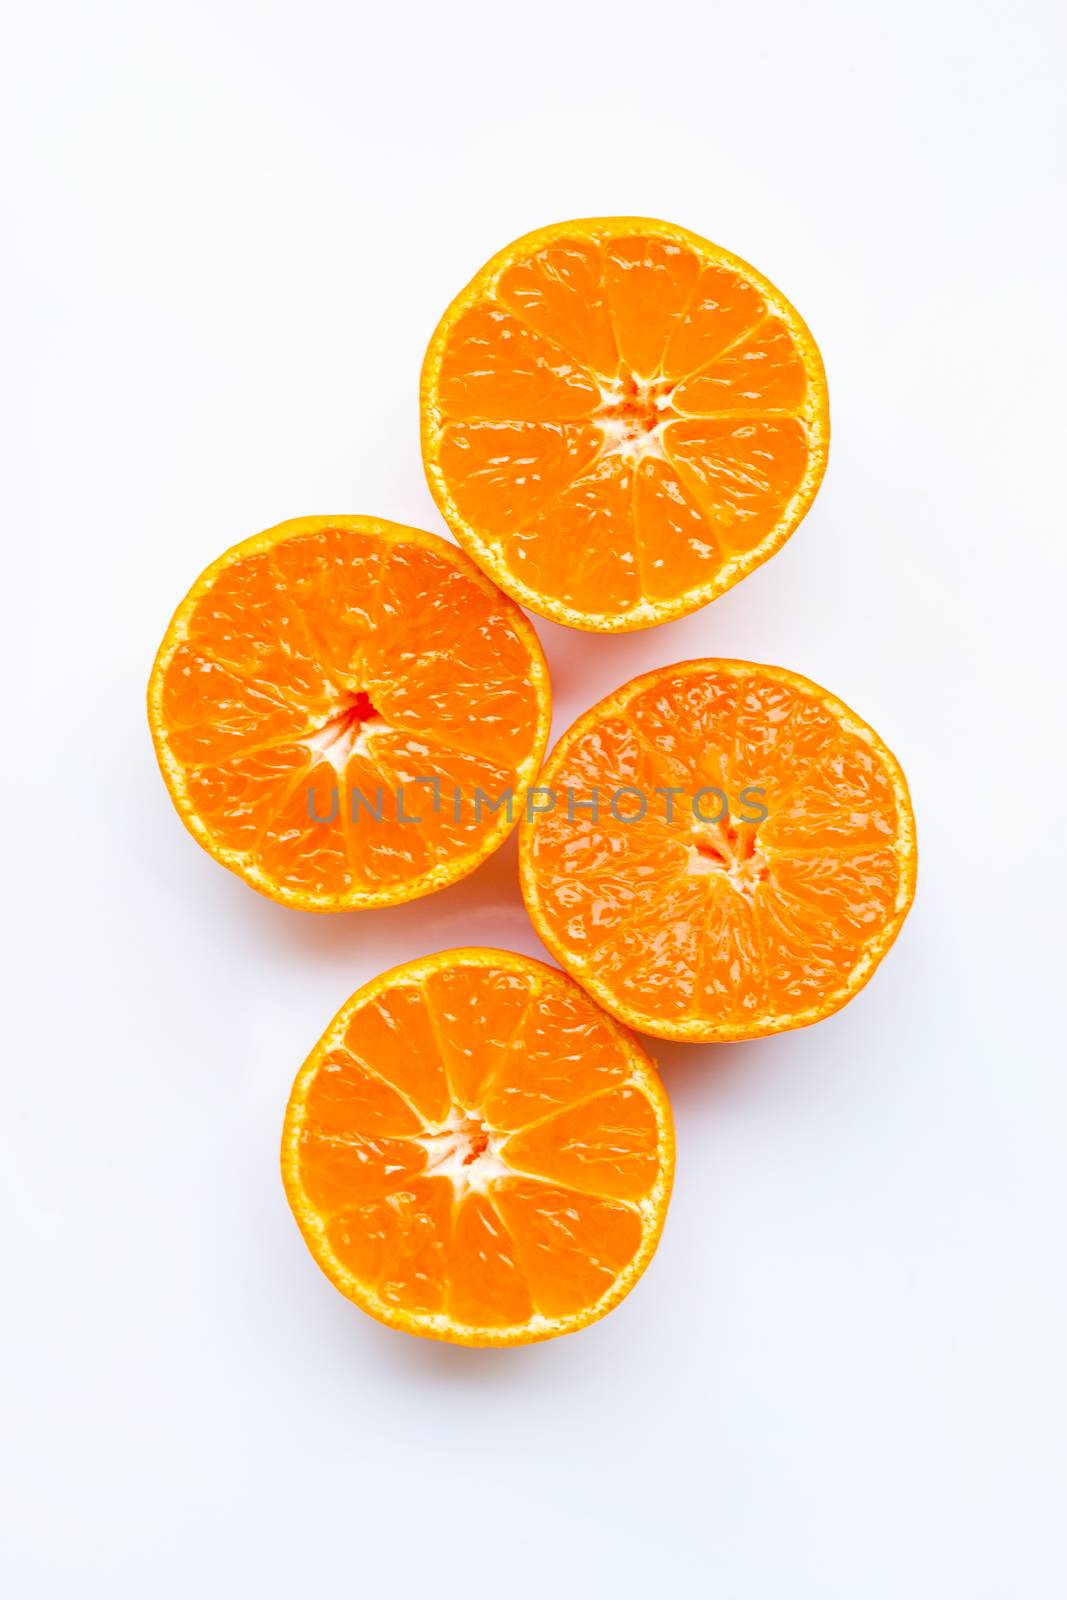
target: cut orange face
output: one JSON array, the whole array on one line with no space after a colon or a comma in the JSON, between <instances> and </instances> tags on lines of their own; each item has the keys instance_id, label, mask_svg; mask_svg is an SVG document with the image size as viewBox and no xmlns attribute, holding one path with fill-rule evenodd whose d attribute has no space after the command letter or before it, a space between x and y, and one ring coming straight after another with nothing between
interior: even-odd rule
<instances>
[{"instance_id":1,"label":"cut orange face","mask_svg":"<svg viewBox=\"0 0 1067 1600\"><path fill-rule=\"evenodd\" d=\"M331 1282L372 1317L411 1333L468 1345L516 1345L572 1332L604 1316L631 1289L651 1259L663 1225L673 1176L674 1142L668 1102L654 1067L639 1045L566 976L534 960L495 950L461 949L424 957L381 975L350 998L311 1053L294 1083L283 1131L282 1172L289 1201L309 1249Z\"/></svg>"},{"instance_id":2,"label":"cut orange face","mask_svg":"<svg viewBox=\"0 0 1067 1600\"><path fill-rule=\"evenodd\" d=\"M233 548L204 572L175 613L152 670L148 698L149 720L162 773L183 822L205 850L257 889L283 904L319 912L386 905L440 890L470 872L507 837L544 753L550 717L549 676L536 635L522 613L455 547L434 535L365 517L350 516L289 521Z\"/></svg>"},{"instance_id":3,"label":"cut orange face","mask_svg":"<svg viewBox=\"0 0 1067 1600\"><path fill-rule=\"evenodd\" d=\"M864 985L894 940L913 900L916 870L915 826L906 784L898 763L876 734L838 699L796 673L742 661L702 660L666 667L635 679L581 717L556 744L539 779L538 810L520 835L521 881L528 910L546 946L605 1008L632 1027L660 1037L696 1041L746 1039L809 1024L839 1009Z\"/></svg>"},{"instance_id":4,"label":"cut orange face","mask_svg":"<svg viewBox=\"0 0 1067 1600\"><path fill-rule=\"evenodd\" d=\"M610 632L646 627L693 611L729 588L776 551L805 516L825 470L829 435L827 391L821 358L809 330L783 295L749 264L678 226L643 218L602 218L554 225L528 235L497 254L448 308L430 343L422 375L422 450L430 487L449 527L488 574L523 605L562 624Z\"/></svg>"}]
</instances>

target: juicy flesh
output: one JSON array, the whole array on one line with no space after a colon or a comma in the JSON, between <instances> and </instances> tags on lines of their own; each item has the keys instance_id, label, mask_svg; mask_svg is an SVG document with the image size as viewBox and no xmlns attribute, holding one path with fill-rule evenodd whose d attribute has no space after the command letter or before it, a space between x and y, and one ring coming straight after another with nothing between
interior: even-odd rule
<instances>
[{"instance_id":1,"label":"juicy flesh","mask_svg":"<svg viewBox=\"0 0 1067 1600\"><path fill-rule=\"evenodd\" d=\"M187 801L219 844L289 890L322 899L404 882L476 850L493 822L492 813L475 816L475 790L494 796L513 785L535 742L539 710L526 647L504 608L442 553L329 525L231 563L193 608L187 634L165 669L162 704L169 751L179 765ZM458 813L452 798L457 786L464 794Z\"/></svg>"},{"instance_id":2,"label":"juicy flesh","mask_svg":"<svg viewBox=\"0 0 1067 1600\"><path fill-rule=\"evenodd\" d=\"M299 1182L336 1261L388 1306L417 1315L442 1315L472 1328L500 1328L573 1315L596 1302L632 1261L645 1234L648 1197L661 1173L657 1122L619 1040L585 996L543 990L538 980L518 971L460 964L437 969L422 982L398 983L355 1012L323 1055L303 1098L298 1141Z\"/></svg>"},{"instance_id":3,"label":"juicy flesh","mask_svg":"<svg viewBox=\"0 0 1067 1600\"><path fill-rule=\"evenodd\" d=\"M741 1027L760 1015L786 1015L820 1004L843 984L894 916L901 880L896 797L880 755L859 736L845 728L819 698L754 671L742 677L713 672L672 676L669 672L564 746L542 780L560 793L573 789L573 821L564 806L538 817L528 846L540 911L565 952L605 984L622 1011L672 1023L693 1020ZM619 822L612 816L607 800L621 786L634 786L650 798L645 817ZM693 817L692 797L705 789L719 789L730 802L731 816L710 824ZM705 795L698 802L705 816L722 803ZM597 818L581 807L599 792ZM745 822L763 804L767 819ZM666 798L652 796L673 788L668 819Z\"/></svg>"},{"instance_id":4,"label":"juicy flesh","mask_svg":"<svg viewBox=\"0 0 1067 1600\"><path fill-rule=\"evenodd\" d=\"M458 512L527 587L587 613L624 612L641 602L673 600L713 580L727 562L754 551L777 526L805 475L809 457L807 368L792 334L748 279L721 262L708 263L682 244L648 235L602 240L560 237L507 268L488 295L463 312L448 334L438 382L440 464Z\"/></svg>"}]
</instances>

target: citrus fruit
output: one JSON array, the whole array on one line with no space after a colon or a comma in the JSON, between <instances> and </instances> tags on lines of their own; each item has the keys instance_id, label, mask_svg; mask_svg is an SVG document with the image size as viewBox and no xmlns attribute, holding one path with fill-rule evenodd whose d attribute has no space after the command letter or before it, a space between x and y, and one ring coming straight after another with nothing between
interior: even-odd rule
<instances>
[{"instance_id":1,"label":"citrus fruit","mask_svg":"<svg viewBox=\"0 0 1067 1600\"><path fill-rule=\"evenodd\" d=\"M733 585L780 547L810 507L825 469L829 434L827 391L820 355L807 327L783 295L749 264L681 227L644 218L600 218L552 225L523 237L496 255L449 306L429 345L422 376L423 455L431 490L451 530L486 571L522 604L555 621L590 630L615 631L645 627L697 609Z\"/></svg>"},{"instance_id":2,"label":"citrus fruit","mask_svg":"<svg viewBox=\"0 0 1067 1600\"><path fill-rule=\"evenodd\" d=\"M537 637L521 612L456 547L434 535L366 517L342 516L288 521L231 549L202 574L174 614L153 668L148 693L149 719L160 765L173 801L190 832L209 853L261 892L289 906L324 911L390 904L441 889L472 871L507 835L545 750L550 706L548 674Z\"/></svg>"},{"instance_id":3,"label":"citrus fruit","mask_svg":"<svg viewBox=\"0 0 1067 1600\"><path fill-rule=\"evenodd\" d=\"M630 1026L661 1037L695 1041L751 1038L805 1025L836 1011L868 980L898 932L913 899L916 869L915 825L902 769L876 734L838 699L794 672L740 661L701 660L665 667L634 679L585 714L562 736L545 765L520 835L521 882L530 917L548 948L601 1004Z\"/></svg>"},{"instance_id":4,"label":"citrus fruit","mask_svg":"<svg viewBox=\"0 0 1067 1600\"><path fill-rule=\"evenodd\" d=\"M316 1261L337 1288L375 1318L408 1332L469 1345L516 1345L571 1332L601 1317L632 1288L654 1252L665 1217L673 1172L674 1146L669 1106L657 1073L642 1049L567 976L538 962L498 950L460 949L424 957L385 973L356 992L341 1009L298 1073L289 1103L282 1141L282 1177L295 1218Z\"/></svg>"}]
</instances>

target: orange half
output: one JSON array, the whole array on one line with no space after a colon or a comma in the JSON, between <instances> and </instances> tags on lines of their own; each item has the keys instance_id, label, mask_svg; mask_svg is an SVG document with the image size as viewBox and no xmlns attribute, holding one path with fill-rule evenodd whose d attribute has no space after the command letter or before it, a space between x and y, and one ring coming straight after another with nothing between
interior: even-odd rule
<instances>
[{"instance_id":1,"label":"orange half","mask_svg":"<svg viewBox=\"0 0 1067 1600\"><path fill-rule=\"evenodd\" d=\"M539 779L538 810L520 831L521 883L529 913L546 946L606 1009L635 1029L665 1038L706 1042L750 1038L809 1024L839 1009L865 984L896 937L914 897L916 872L915 824L903 772L877 734L837 698L792 671L739 661L700 660L666 667L634 679L581 717L556 744Z\"/></svg>"},{"instance_id":2,"label":"orange half","mask_svg":"<svg viewBox=\"0 0 1067 1600\"><path fill-rule=\"evenodd\" d=\"M387 972L357 991L339 1012L297 1075L288 1107L282 1141L282 1179L297 1222L314 1259L337 1288L380 1322L416 1334L468 1345L516 1345L569 1333L602 1317L635 1285L655 1250L665 1217L673 1174L674 1144L669 1105L657 1073L640 1046L565 975L529 958L495 950L458 949L424 957Z\"/></svg>"},{"instance_id":3,"label":"orange half","mask_svg":"<svg viewBox=\"0 0 1067 1600\"><path fill-rule=\"evenodd\" d=\"M154 664L148 691L149 720L160 767L175 805L188 830L211 855L270 898L301 909L329 911L394 904L443 888L472 871L510 832L544 752L550 719L549 677L539 641L525 616L455 546L433 535L364 516L307 518L286 522L231 549L204 572L176 611Z\"/></svg>"},{"instance_id":4,"label":"orange half","mask_svg":"<svg viewBox=\"0 0 1067 1600\"><path fill-rule=\"evenodd\" d=\"M573 627L612 632L645 627L695 610L729 588L776 551L805 516L825 470L829 436L827 389L822 361L809 329L778 289L747 263L683 228L645 218L601 218L552 225L519 239L493 258L448 308L430 342L422 374L422 442L429 484L442 514L461 543L502 588L533 611Z\"/></svg>"}]
</instances>

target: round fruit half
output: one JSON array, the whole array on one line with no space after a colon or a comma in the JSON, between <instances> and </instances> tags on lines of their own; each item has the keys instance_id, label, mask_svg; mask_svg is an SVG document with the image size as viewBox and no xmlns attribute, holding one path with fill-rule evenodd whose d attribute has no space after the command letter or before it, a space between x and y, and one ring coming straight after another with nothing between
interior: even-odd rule
<instances>
[{"instance_id":1,"label":"round fruit half","mask_svg":"<svg viewBox=\"0 0 1067 1600\"><path fill-rule=\"evenodd\" d=\"M560 739L542 771L533 814L520 833L521 883L530 916L547 947L601 1004L622 1021L646 1033L677 1040L718 1041L757 1037L812 1023L839 1009L865 984L896 937L914 897L916 870L915 824L905 779L897 761L872 729L837 698L792 671L739 661L699 660L659 669L631 681L581 717Z\"/></svg>"},{"instance_id":2,"label":"round fruit half","mask_svg":"<svg viewBox=\"0 0 1067 1600\"><path fill-rule=\"evenodd\" d=\"M673 1175L674 1143L669 1105L657 1073L642 1049L567 976L538 962L498 950L460 949L423 957L386 973L357 991L339 1012L297 1075L287 1111L282 1142L282 1172L288 1198L306 1243L330 1282L372 1316L406 1332L468 1345L516 1345L569 1333L602 1317L635 1285L655 1250L665 1217Z\"/></svg>"},{"instance_id":3,"label":"round fruit half","mask_svg":"<svg viewBox=\"0 0 1067 1600\"><path fill-rule=\"evenodd\" d=\"M780 547L810 507L825 469L829 436L827 388L820 354L804 322L778 289L746 262L681 227L652 219L623 217L564 222L528 234L494 256L448 308L430 342L421 378L423 456L431 490L452 532L498 584L534 612L575 627L611 632L646 627L696 610L732 586Z\"/></svg>"},{"instance_id":4,"label":"round fruit half","mask_svg":"<svg viewBox=\"0 0 1067 1600\"><path fill-rule=\"evenodd\" d=\"M527 619L460 550L437 536L364 516L291 520L232 548L204 572L177 609L155 660L148 691L149 720L160 767L176 808L190 832L211 855L269 897L300 909L328 911L393 904L441 889L474 870L509 834L545 750L550 716L549 676L539 642Z\"/></svg>"}]
</instances>

